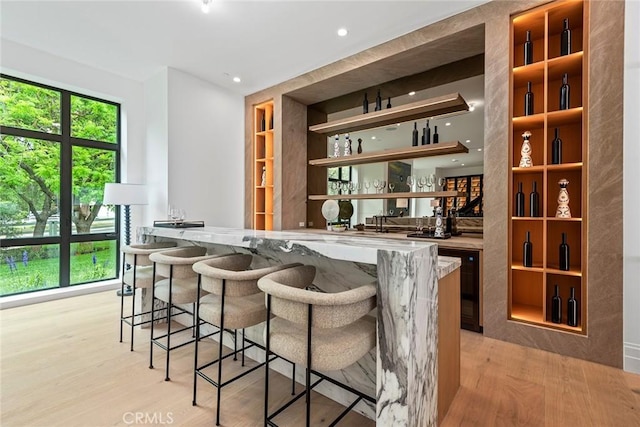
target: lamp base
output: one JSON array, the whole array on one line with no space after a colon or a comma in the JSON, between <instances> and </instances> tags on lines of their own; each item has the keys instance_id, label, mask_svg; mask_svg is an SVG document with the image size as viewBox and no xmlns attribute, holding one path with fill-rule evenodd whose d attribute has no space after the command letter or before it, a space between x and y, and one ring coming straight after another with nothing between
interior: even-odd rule
<instances>
[{"instance_id":1,"label":"lamp base","mask_svg":"<svg viewBox=\"0 0 640 427\"><path fill-rule=\"evenodd\" d=\"M117 292L117 296L133 296L133 290L131 286L129 285L125 285L124 292L122 290L118 290Z\"/></svg>"}]
</instances>

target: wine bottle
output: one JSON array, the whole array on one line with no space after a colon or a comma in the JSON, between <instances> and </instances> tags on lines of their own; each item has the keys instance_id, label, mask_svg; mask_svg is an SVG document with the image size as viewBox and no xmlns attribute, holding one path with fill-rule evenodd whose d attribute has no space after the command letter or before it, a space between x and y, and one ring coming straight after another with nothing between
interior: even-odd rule
<instances>
[{"instance_id":1,"label":"wine bottle","mask_svg":"<svg viewBox=\"0 0 640 427\"><path fill-rule=\"evenodd\" d=\"M533 256L532 251L532 244L530 240L530 233L528 230L526 233L526 239L524 243L523 244L523 266L526 267L532 267L533 263L532 260Z\"/></svg>"},{"instance_id":2,"label":"wine bottle","mask_svg":"<svg viewBox=\"0 0 640 427\"><path fill-rule=\"evenodd\" d=\"M431 130L429 126L429 119L428 121L427 119L425 128L423 130L422 145L427 145L431 144Z\"/></svg>"},{"instance_id":3,"label":"wine bottle","mask_svg":"<svg viewBox=\"0 0 640 427\"><path fill-rule=\"evenodd\" d=\"M564 73L562 80L562 84L560 88L559 97L559 110L565 110L570 108L570 87L568 83L568 74Z\"/></svg>"},{"instance_id":4,"label":"wine bottle","mask_svg":"<svg viewBox=\"0 0 640 427\"><path fill-rule=\"evenodd\" d=\"M555 284L555 293L552 299L552 308L551 319L553 323L561 323L562 317L562 303L561 298L559 294L559 285Z\"/></svg>"},{"instance_id":5,"label":"wine bottle","mask_svg":"<svg viewBox=\"0 0 640 427\"><path fill-rule=\"evenodd\" d=\"M555 128L555 134L554 138L552 142L552 164L562 164L562 141L559 136L559 132L558 128Z\"/></svg>"},{"instance_id":6,"label":"wine bottle","mask_svg":"<svg viewBox=\"0 0 640 427\"><path fill-rule=\"evenodd\" d=\"M569 326L576 327L578 326L578 306L577 302L575 298L575 288L571 287L571 295L568 301L567 310L567 323Z\"/></svg>"},{"instance_id":7,"label":"wine bottle","mask_svg":"<svg viewBox=\"0 0 640 427\"><path fill-rule=\"evenodd\" d=\"M391 102L390 100L390 96L388 99L388 102L386 107L387 109L392 108Z\"/></svg>"},{"instance_id":8,"label":"wine bottle","mask_svg":"<svg viewBox=\"0 0 640 427\"><path fill-rule=\"evenodd\" d=\"M369 102L367 97L367 93L365 93L363 103L363 114L367 114L369 111Z\"/></svg>"},{"instance_id":9,"label":"wine bottle","mask_svg":"<svg viewBox=\"0 0 640 427\"><path fill-rule=\"evenodd\" d=\"M433 140L433 144L435 144L439 143L439 138L438 129L436 125L434 128Z\"/></svg>"},{"instance_id":10,"label":"wine bottle","mask_svg":"<svg viewBox=\"0 0 640 427\"><path fill-rule=\"evenodd\" d=\"M274 126L274 118L273 114L272 114L269 121L269 129L272 130L273 130Z\"/></svg>"},{"instance_id":11,"label":"wine bottle","mask_svg":"<svg viewBox=\"0 0 640 427\"><path fill-rule=\"evenodd\" d=\"M534 100L532 90L532 83L528 81L527 86L527 92L525 93L524 106L524 115L526 116L534 114Z\"/></svg>"},{"instance_id":12,"label":"wine bottle","mask_svg":"<svg viewBox=\"0 0 640 427\"><path fill-rule=\"evenodd\" d=\"M378 111L382 110L382 99L380 94L380 90L378 90L377 95L375 102L375 110L373 111Z\"/></svg>"},{"instance_id":13,"label":"wine bottle","mask_svg":"<svg viewBox=\"0 0 640 427\"><path fill-rule=\"evenodd\" d=\"M515 216L518 217L523 217L525 216L524 211L525 213L525 203L524 194L522 190L522 183L521 181L518 185L518 192L516 193L515 200Z\"/></svg>"},{"instance_id":14,"label":"wine bottle","mask_svg":"<svg viewBox=\"0 0 640 427\"><path fill-rule=\"evenodd\" d=\"M263 133L266 129L266 122L265 113L263 113L261 118L260 127L260 128Z\"/></svg>"},{"instance_id":15,"label":"wine bottle","mask_svg":"<svg viewBox=\"0 0 640 427\"><path fill-rule=\"evenodd\" d=\"M565 271L570 271L570 249L567 243L567 237L566 233L562 233L562 242L559 247L559 269Z\"/></svg>"},{"instance_id":16,"label":"wine bottle","mask_svg":"<svg viewBox=\"0 0 640 427\"><path fill-rule=\"evenodd\" d=\"M533 46L531 40L531 31L528 30L526 33L526 40L524 44L524 65L528 65L532 63L533 61Z\"/></svg>"},{"instance_id":17,"label":"wine bottle","mask_svg":"<svg viewBox=\"0 0 640 427\"><path fill-rule=\"evenodd\" d=\"M532 187L532 191L530 194L530 216L533 217L538 217L540 216L539 211L539 194L537 191L537 182L533 180Z\"/></svg>"},{"instance_id":18,"label":"wine bottle","mask_svg":"<svg viewBox=\"0 0 640 427\"><path fill-rule=\"evenodd\" d=\"M419 133L417 129L417 122L414 122L414 129L412 135L412 146L418 146Z\"/></svg>"},{"instance_id":19,"label":"wine bottle","mask_svg":"<svg viewBox=\"0 0 640 427\"><path fill-rule=\"evenodd\" d=\"M561 38L560 55L562 56L567 55L571 53L571 32L569 28L569 24L568 19L565 18L563 24L563 30L561 34Z\"/></svg>"}]
</instances>

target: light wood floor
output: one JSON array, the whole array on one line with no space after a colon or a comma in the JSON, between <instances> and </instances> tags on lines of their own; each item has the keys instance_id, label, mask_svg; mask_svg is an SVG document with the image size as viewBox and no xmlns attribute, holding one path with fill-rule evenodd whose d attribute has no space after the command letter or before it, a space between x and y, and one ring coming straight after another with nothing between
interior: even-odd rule
<instances>
[{"instance_id":1,"label":"light wood floor","mask_svg":"<svg viewBox=\"0 0 640 427\"><path fill-rule=\"evenodd\" d=\"M0 426L111 426L142 425L209 426L215 423L215 389L199 380L197 408L191 405L192 375L192 346L172 352L171 382L164 382L163 352L157 350L154 370L148 369L148 330L136 330L136 350L130 353L128 343L118 343L119 300L113 291L0 311L1 386ZM640 377L613 368L485 338L480 335L462 331L462 385L443 424L447 426L458 425L495 426L640 426ZM223 389L222 426L257 426L262 424L262 402L263 372L259 370ZM339 406L319 395L313 395L314 425L326 425L338 412ZM271 376L274 394L270 402L274 406L287 398L290 382L274 372ZM297 405L276 420L283 426L303 426L303 405ZM351 414L340 424L346 426L366 426L374 423L356 414Z\"/></svg>"}]
</instances>

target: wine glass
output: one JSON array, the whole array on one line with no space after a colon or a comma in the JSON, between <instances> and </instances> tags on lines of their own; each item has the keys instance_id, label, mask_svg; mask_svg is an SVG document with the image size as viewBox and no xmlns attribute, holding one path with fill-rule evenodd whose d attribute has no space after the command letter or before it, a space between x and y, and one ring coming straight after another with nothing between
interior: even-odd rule
<instances>
[{"instance_id":1,"label":"wine glass","mask_svg":"<svg viewBox=\"0 0 640 427\"><path fill-rule=\"evenodd\" d=\"M413 191L412 188L412 187L415 183L415 179L413 176L409 175L406 179L406 183L409 188L409 192Z\"/></svg>"},{"instance_id":2,"label":"wine glass","mask_svg":"<svg viewBox=\"0 0 640 427\"><path fill-rule=\"evenodd\" d=\"M368 194L369 189L371 185L371 183L367 180L365 180L364 183L364 187L367 194Z\"/></svg>"},{"instance_id":3,"label":"wine glass","mask_svg":"<svg viewBox=\"0 0 640 427\"><path fill-rule=\"evenodd\" d=\"M381 180L380 183L380 193L383 193L387 186L387 181L385 180Z\"/></svg>"},{"instance_id":4,"label":"wine glass","mask_svg":"<svg viewBox=\"0 0 640 427\"><path fill-rule=\"evenodd\" d=\"M427 185L427 178L425 176L421 176L419 179L419 183L418 184L422 192L422 188L425 188Z\"/></svg>"},{"instance_id":5,"label":"wine glass","mask_svg":"<svg viewBox=\"0 0 640 427\"><path fill-rule=\"evenodd\" d=\"M374 179L373 184L374 188L376 189L376 193L378 193L380 188L380 180L376 179Z\"/></svg>"},{"instance_id":6,"label":"wine glass","mask_svg":"<svg viewBox=\"0 0 640 427\"><path fill-rule=\"evenodd\" d=\"M393 192L395 187L395 184L391 182L388 185L390 192Z\"/></svg>"},{"instance_id":7,"label":"wine glass","mask_svg":"<svg viewBox=\"0 0 640 427\"><path fill-rule=\"evenodd\" d=\"M426 185L429 190L433 187L434 183L434 178L432 175L428 175L430 176L426 177Z\"/></svg>"},{"instance_id":8,"label":"wine glass","mask_svg":"<svg viewBox=\"0 0 640 427\"><path fill-rule=\"evenodd\" d=\"M443 191L446 191L445 184L446 186L446 179L444 178L439 178L438 180L438 184L441 186Z\"/></svg>"},{"instance_id":9,"label":"wine glass","mask_svg":"<svg viewBox=\"0 0 640 427\"><path fill-rule=\"evenodd\" d=\"M362 184L361 182L357 182L356 186L355 187L356 192L359 194L361 193L362 189Z\"/></svg>"}]
</instances>

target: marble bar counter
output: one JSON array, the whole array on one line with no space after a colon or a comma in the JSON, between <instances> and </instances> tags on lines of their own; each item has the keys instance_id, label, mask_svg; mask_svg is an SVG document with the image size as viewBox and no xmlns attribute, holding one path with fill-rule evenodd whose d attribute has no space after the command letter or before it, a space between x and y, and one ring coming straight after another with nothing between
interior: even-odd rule
<instances>
[{"instance_id":1,"label":"marble bar counter","mask_svg":"<svg viewBox=\"0 0 640 427\"><path fill-rule=\"evenodd\" d=\"M313 284L322 292L337 292L374 282L377 287L377 307L371 314L377 318L377 347L354 366L330 375L355 388L376 396L376 408L361 403L354 409L373 419L381 426L435 426L444 415L459 385L459 329L460 325L459 269L461 262L456 258L438 257L436 243L407 241L305 232L281 232L211 227L189 228L140 227L137 233L142 242L174 240L181 244L206 246L210 254L241 252L254 254L253 268L295 262L316 266L317 274ZM330 389L317 389L335 400L348 405L353 397ZM253 336L262 337L261 328Z\"/></svg>"}]
</instances>

